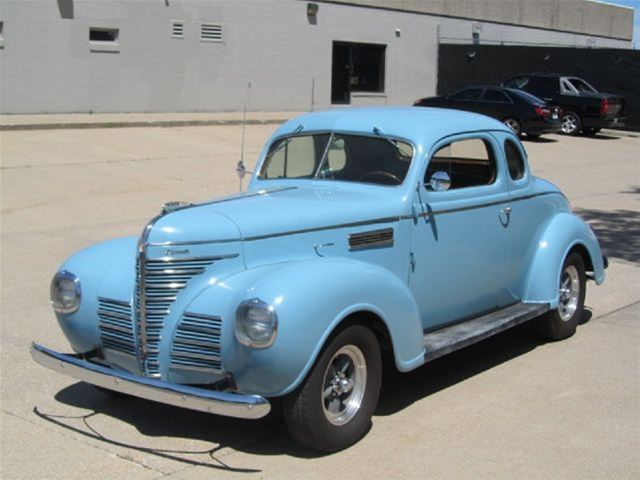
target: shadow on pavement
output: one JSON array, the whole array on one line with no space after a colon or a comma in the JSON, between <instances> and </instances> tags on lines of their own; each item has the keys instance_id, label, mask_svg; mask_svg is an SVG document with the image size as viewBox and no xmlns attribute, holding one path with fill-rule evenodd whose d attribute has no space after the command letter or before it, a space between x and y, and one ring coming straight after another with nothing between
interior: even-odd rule
<instances>
[{"instance_id":1,"label":"shadow on pavement","mask_svg":"<svg viewBox=\"0 0 640 480\"><path fill-rule=\"evenodd\" d=\"M599 134L591 135L583 135L582 138L598 140L618 140L622 137L617 136L609 135L598 133Z\"/></svg>"},{"instance_id":2,"label":"shadow on pavement","mask_svg":"<svg viewBox=\"0 0 640 480\"><path fill-rule=\"evenodd\" d=\"M590 224L597 236L604 254L611 258L616 258L630 262L640 263L640 211L628 210L605 210L583 209L578 208L573 211ZM632 186L632 190L620 193L640 194L640 188Z\"/></svg>"},{"instance_id":3,"label":"shadow on pavement","mask_svg":"<svg viewBox=\"0 0 640 480\"><path fill-rule=\"evenodd\" d=\"M215 455L226 449L259 455L287 455L300 458L316 458L324 455L300 446L290 437L283 419L279 402L274 403L272 413L263 419L251 421L218 416L174 407L120 394L101 391L90 385L80 382L59 391L55 398L59 403L91 411L87 415L67 416L46 413L34 408L34 413L44 420L96 440L186 464L239 473L258 473L258 469L233 467ZM398 373L392 365L385 366L384 378L378 407L374 416L391 415L426 397L528 352L544 343L535 333L535 325L530 321L479 343L443 357L409 373ZM210 448L197 448L185 450L160 449L134 443L118 437L118 433L102 432L91 419L101 414L133 426L140 434L150 437L162 437L200 441L211 444ZM586 309L582 324L588 322L592 313Z\"/></svg>"},{"instance_id":4,"label":"shadow on pavement","mask_svg":"<svg viewBox=\"0 0 640 480\"><path fill-rule=\"evenodd\" d=\"M537 143L556 143L559 141L558 140L551 138L542 136L535 138L534 138L526 136L521 139L526 142Z\"/></svg>"}]
</instances>

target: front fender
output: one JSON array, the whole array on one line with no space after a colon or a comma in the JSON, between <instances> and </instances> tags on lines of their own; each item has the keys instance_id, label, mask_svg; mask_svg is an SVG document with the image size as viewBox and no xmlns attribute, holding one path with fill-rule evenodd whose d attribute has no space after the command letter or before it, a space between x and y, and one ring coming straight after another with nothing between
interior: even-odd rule
<instances>
[{"instance_id":1,"label":"front fender","mask_svg":"<svg viewBox=\"0 0 640 480\"><path fill-rule=\"evenodd\" d=\"M56 313L57 320L73 350L78 353L86 353L99 347L100 338L98 328L98 324L95 320L98 298L106 289L108 297L127 300L131 298L133 277L135 273L136 237L124 237L99 243L74 254L62 264L59 270L68 270L74 274L80 279L81 289L81 300L79 310L71 314L64 314ZM105 278L111 274L114 279L105 286ZM129 282L122 282L123 278L127 278Z\"/></svg>"},{"instance_id":2,"label":"front fender","mask_svg":"<svg viewBox=\"0 0 640 480\"><path fill-rule=\"evenodd\" d=\"M524 302L549 303L552 309L558 306L558 288L561 271L564 260L572 249L577 246L583 247L588 253L593 268L596 284L602 284L605 275L602 254L597 238L591 228L581 219L572 213L568 212L562 212L555 215L549 222L536 241L536 247L525 284L524 297Z\"/></svg>"},{"instance_id":3,"label":"front fender","mask_svg":"<svg viewBox=\"0 0 640 480\"><path fill-rule=\"evenodd\" d=\"M371 264L344 258L317 258L262 267L236 274L202 292L188 307L191 312L203 313L220 312L221 305L228 305L223 319L222 346L223 368L233 374L239 391L273 397L286 394L297 387L311 368L327 338L340 322L354 312L369 311L379 316L388 328L393 346L396 365L400 371L410 370L423 363L422 329L417 305L406 284L388 270ZM252 298L258 298L275 306L278 317L278 333L274 344L267 349L257 350L242 346L234 339L234 310L240 302Z\"/></svg>"}]
</instances>

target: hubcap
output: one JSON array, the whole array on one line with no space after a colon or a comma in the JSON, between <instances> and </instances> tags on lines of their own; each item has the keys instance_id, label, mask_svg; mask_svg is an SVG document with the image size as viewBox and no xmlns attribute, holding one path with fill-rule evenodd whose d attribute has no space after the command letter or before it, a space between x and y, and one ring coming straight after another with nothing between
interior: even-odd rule
<instances>
[{"instance_id":1,"label":"hubcap","mask_svg":"<svg viewBox=\"0 0 640 480\"><path fill-rule=\"evenodd\" d=\"M519 127L518 122L512 119L507 119L505 122L505 123L514 133L519 134Z\"/></svg>"},{"instance_id":2,"label":"hubcap","mask_svg":"<svg viewBox=\"0 0 640 480\"><path fill-rule=\"evenodd\" d=\"M562 131L565 133L572 133L576 130L577 126L576 118L572 115L567 115L563 117L562 122Z\"/></svg>"},{"instance_id":3,"label":"hubcap","mask_svg":"<svg viewBox=\"0 0 640 480\"><path fill-rule=\"evenodd\" d=\"M558 310L561 320L568 321L572 318L577 308L580 289L579 275L575 266L571 265L566 267L561 276L559 290L559 303Z\"/></svg>"},{"instance_id":4,"label":"hubcap","mask_svg":"<svg viewBox=\"0 0 640 480\"><path fill-rule=\"evenodd\" d=\"M327 419L334 425L344 425L352 419L360 408L365 394L367 374L365 357L360 349L354 345L345 345L335 353L326 370L324 377L322 395L323 410Z\"/></svg>"}]
</instances>

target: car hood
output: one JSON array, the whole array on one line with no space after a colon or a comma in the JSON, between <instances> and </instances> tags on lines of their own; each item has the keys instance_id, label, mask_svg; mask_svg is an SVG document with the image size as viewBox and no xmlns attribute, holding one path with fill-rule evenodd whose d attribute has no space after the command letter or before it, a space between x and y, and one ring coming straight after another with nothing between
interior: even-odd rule
<instances>
[{"instance_id":1,"label":"car hood","mask_svg":"<svg viewBox=\"0 0 640 480\"><path fill-rule=\"evenodd\" d=\"M345 185L295 186L245 193L182 209L159 218L151 228L148 240L152 244L227 242L235 240L245 240L298 233L397 217L403 206L400 193L393 187L380 187L368 185Z\"/></svg>"}]
</instances>

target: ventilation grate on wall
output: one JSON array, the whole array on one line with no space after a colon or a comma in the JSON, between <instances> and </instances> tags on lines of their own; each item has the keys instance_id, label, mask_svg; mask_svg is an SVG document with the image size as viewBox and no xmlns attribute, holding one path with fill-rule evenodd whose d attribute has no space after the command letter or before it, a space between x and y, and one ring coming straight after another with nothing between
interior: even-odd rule
<instances>
[{"instance_id":1,"label":"ventilation grate on wall","mask_svg":"<svg viewBox=\"0 0 640 480\"><path fill-rule=\"evenodd\" d=\"M222 25L216 24L201 24L201 41L222 42Z\"/></svg>"},{"instance_id":2,"label":"ventilation grate on wall","mask_svg":"<svg viewBox=\"0 0 640 480\"><path fill-rule=\"evenodd\" d=\"M172 37L175 38L184 38L184 23L182 22L173 22L172 25Z\"/></svg>"}]
</instances>

